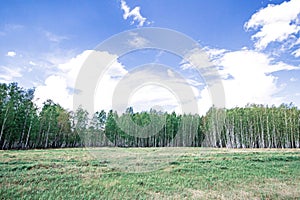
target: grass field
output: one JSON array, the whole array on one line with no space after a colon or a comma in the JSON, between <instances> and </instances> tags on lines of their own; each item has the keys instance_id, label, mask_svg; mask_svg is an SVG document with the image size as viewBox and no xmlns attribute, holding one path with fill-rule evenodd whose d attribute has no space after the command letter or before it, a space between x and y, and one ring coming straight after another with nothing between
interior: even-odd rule
<instances>
[{"instance_id":1,"label":"grass field","mask_svg":"<svg viewBox=\"0 0 300 200\"><path fill-rule=\"evenodd\" d=\"M108 148L78 149L69 149L32 150L24 151L0 151L0 199L7 199L300 199L300 149L219 149L197 148Z\"/></svg>"}]
</instances>

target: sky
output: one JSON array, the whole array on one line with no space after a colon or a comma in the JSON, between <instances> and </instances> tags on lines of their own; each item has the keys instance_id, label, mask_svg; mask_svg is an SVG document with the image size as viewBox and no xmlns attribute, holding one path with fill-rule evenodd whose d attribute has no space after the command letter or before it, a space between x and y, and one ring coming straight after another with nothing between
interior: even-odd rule
<instances>
[{"instance_id":1,"label":"sky","mask_svg":"<svg viewBox=\"0 0 300 200\"><path fill-rule=\"evenodd\" d=\"M292 103L300 108L300 0L247 0L243 1L237 0L197 0L183 1L175 0L153 1L113 0L94 1L78 0L28 1L14 0L2 0L0 9L0 83L18 82L24 88L35 88L35 102L41 107L44 100L50 99L68 109L72 109L74 102L73 95L77 92L76 81L84 62L95 51L102 59L115 60L97 80L93 106L95 110L112 109L118 98L115 94L130 74L133 78L130 82L138 82L137 75L145 81L154 80L154 84L141 84L134 87L125 101L137 111L147 110L158 105L167 111L183 112L184 103L181 98L184 88L180 91L167 86L172 81L178 83L183 80L188 86L187 90L191 90L198 107L194 111L203 115L214 102L205 75L198 72L186 56L181 56L159 49L143 49L139 47L147 46L148 39L133 33L125 41L140 49L121 55L104 50L100 51L96 48L114 36L127 31L146 28L162 28L180 33L196 41L209 58L217 71L224 90L224 106L228 108L250 104L279 105L283 103ZM150 63L164 66L151 71L148 67L143 75L136 69ZM174 41L174 47L182 45L179 41ZM123 47L121 41L118 47Z\"/></svg>"}]
</instances>

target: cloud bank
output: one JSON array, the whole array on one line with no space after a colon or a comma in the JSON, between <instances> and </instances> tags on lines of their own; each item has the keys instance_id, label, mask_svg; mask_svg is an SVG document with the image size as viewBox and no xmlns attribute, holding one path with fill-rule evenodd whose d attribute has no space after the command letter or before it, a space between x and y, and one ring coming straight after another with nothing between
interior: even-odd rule
<instances>
[{"instance_id":1,"label":"cloud bank","mask_svg":"<svg viewBox=\"0 0 300 200\"><path fill-rule=\"evenodd\" d=\"M232 51L225 49L215 49L206 47L205 50L217 68L223 83L226 97L226 107L244 106L250 103L276 105L287 101L287 97L279 94L287 86L280 83L277 73L281 71L298 70L300 66L293 65L280 61L264 51L270 44L276 42L281 44L289 40L293 41L291 47L293 49L290 54L300 58L299 19L300 7L299 0L292 0L278 5L270 5L253 14L245 24L245 29L254 31L252 38L254 42L254 49L248 48L242 48L236 51ZM46 79L44 84L36 88L36 98L39 98L39 104L49 98L60 104L66 108L72 109L73 104L72 99L72 94L77 76L83 63L93 50L86 50L63 64L57 65L58 73L50 76ZM108 110L112 108L112 100L115 89L122 78L128 73L128 69L121 63L117 59L116 55L112 55L106 52L97 52L100 56L116 60L99 79L97 89L95 92L95 110L103 109ZM158 86L148 85L141 88L132 94L129 104L136 105L137 110L147 110L154 105L162 105L166 108L173 109L180 113L180 106L175 96L168 90ZM204 114L212 105L211 96L207 86L200 85L198 81L191 79L186 81L190 86L194 92L197 99L200 114ZM125 20L132 17L132 23L137 23L138 26L142 26L146 23L147 19L140 14L140 7L130 8L124 0L121 0L121 7L124 12L123 17ZM132 35L132 40L127 41L134 47L143 47L148 41L136 35ZM180 69L181 71L189 70L192 66L187 62L188 58L183 58ZM167 71L169 78L173 77L173 71ZM299 80L295 78L289 82L296 82Z\"/></svg>"}]
</instances>

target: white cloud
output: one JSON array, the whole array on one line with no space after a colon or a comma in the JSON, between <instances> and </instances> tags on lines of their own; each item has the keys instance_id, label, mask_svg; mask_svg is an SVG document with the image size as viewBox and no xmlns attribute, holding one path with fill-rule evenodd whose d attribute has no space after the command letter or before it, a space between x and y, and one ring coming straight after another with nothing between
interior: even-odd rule
<instances>
[{"instance_id":1,"label":"white cloud","mask_svg":"<svg viewBox=\"0 0 300 200\"><path fill-rule=\"evenodd\" d=\"M73 88L75 86L75 82L79 72L84 63L91 54L93 53L102 60L116 60L118 56L110 54L107 52L103 52L91 50L87 50L85 51L66 62L66 63L58 65L58 68L62 71L61 76L65 76L64 77L67 81L68 86ZM124 67L118 61L114 61L109 68L105 73L106 74L112 77L121 76L122 76L128 72L124 69Z\"/></svg>"},{"instance_id":2,"label":"white cloud","mask_svg":"<svg viewBox=\"0 0 300 200\"><path fill-rule=\"evenodd\" d=\"M1 71L0 76L0 81L3 82L8 83L13 82L15 78L17 78L22 77L21 70L22 72L21 68L17 68L11 69L7 67L3 66L1 66L0 71Z\"/></svg>"},{"instance_id":3,"label":"white cloud","mask_svg":"<svg viewBox=\"0 0 300 200\"><path fill-rule=\"evenodd\" d=\"M294 70L299 68L280 62L276 62L266 54L244 49L239 51L230 52L226 50L214 50L210 51L215 59L214 62L219 66L223 66L219 72L221 75L226 97L226 107L244 106L248 103L281 104L285 97L274 97L284 88L277 83L278 78L271 73L283 70ZM107 110L112 109L112 102L114 93L119 82L128 72L122 64L117 61L117 56L104 52L96 52L92 50L87 50L76 56L65 63L57 66L59 71L56 75L52 75L47 78L44 84L36 87L36 98L40 98L39 105L44 101L49 98L60 104L65 108L72 109L73 105L73 100L72 93L70 89L74 88L76 78L82 65L89 55L93 52L102 57L102 59L114 61L99 79L94 97L95 101L94 109L98 110L102 109ZM147 85L140 88L131 95L128 106L133 105L136 111L149 110L152 106L159 105L168 111L176 110L180 114L181 108L176 97L167 87L156 85ZM168 81L178 87L183 87L187 85L192 89L195 98L198 98L198 106L200 114L204 114L212 104L210 93L207 87L200 91L196 88L202 84L197 81L190 79L183 81L176 78L176 74L169 69L162 72L155 70L150 73L143 71L134 77L138 80L151 80L159 75L163 81ZM229 79L225 77L232 77Z\"/></svg>"},{"instance_id":4,"label":"white cloud","mask_svg":"<svg viewBox=\"0 0 300 200\"><path fill-rule=\"evenodd\" d=\"M214 48L204 47L203 49L208 55L211 60L216 60L223 56L224 54L225 53L229 51L225 49L218 49ZM247 47L243 47L243 49L245 48Z\"/></svg>"},{"instance_id":5,"label":"white cloud","mask_svg":"<svg viewBox=\"0 0 300 200\"><path fill-rule=\"evenodd\" d=\"M153 65L148 67L135 69L134 72L129 72L130 82L122 82L122 91L129 91L133 92L130 94L128 106L133 106L135 111L148 111L152 108L158 109L158 110L170 112L175 111L178 113L188 112L186 113L197 113L198 111L195 105L197 105L197 99L199 96L199 91L197 87L202 84L192 79L186 79L180 74L176 71L170 68L166 67ZM133 87L137 86L137 88ZM122 111L121 109L118 110Z\"/></svg>"},{"instance_id":6,"label":"white cloud","mask_svg":"<svg viewBox=\"0 0 300 200\"><path fill-rule=\"evenodd\" d=\"M149 44L149 42L146 38L142 37L135 33L130 33L131 38L128 40L128 44L133 47L136 48L141 48Z\"/></svg>"},{"instance_id":7,"label":"white cloud","mask_svg":"<svg viewBox=\"0 0 300 200\"><path fill-rule=\"evenodd\" d=\"M275 76L271 73L276 72L283 70L296 70L300 68L286 64L282 62L273 63L273 60L265 54L253 51L247 50L239 50L241 51L230 52L224 53L218 64L225 68L219 72L225 77L232 77L231 79L227 79L223 80L223 85L225 90L226 100L226 105L229 107L240 106L244 106L248 103L275 104L282 103L283 97L274 97L282 88L282 86L278 86L277 81L278 77Z\"/></svg>"},{"instance_id":8,"label":"white cloud","mask_svg":"<svg viewBox=\"0 0 300 200\"><path fill-rule=\"evenodd\" d=\"M285 88L286 84L278 85L278 78L273 73L284 70L300 70L299 66L295 66L289 65L283 62L275 62L272 58L265 54L260 52L249 50L245 48L238 51L230 51L222 49L210 49L206 46L205 50L216 66L217 73L219 73L222 84L224 88L226 108L231 108L237 106L243 107L249 103L265 104L272 105L272 104L279 105L288 97L277 95ZM199 113L204 115L213 104L212 96L215 78L210 83L210 87L206 86L200 91L198 102ZM184 69L181 65L182 70Z\"/></svg>"},{"instance_id":9,"label":"white cloud","mask_svg":"<svg viewBox=\"0 0 300 200\"><path fill-rule=\"evenodd\" d=\"M57 66L63 63L67 63L70 59L74 58L74 57L79 54L73 50L65 50L58 48L50 52L44 53L41 56L41 57L33 61L40 66L49 67L50 65L51 69L53 66Z\"/></svg>"},{"instance_id":10,"label":"white cloud","mask_svg":"<svg viewBox=\"0 0 300 200\"><path fill-rule=\"evenodd\" d=\"M174 73L171 69L167 69L167 72L168 76L172 78L176 76L175 75Z\"/></svg>"},{"instance_id":11,"label":"white cloud","mask_svg":"<svg viewBox=\"0 0 300 200\"><path fill-rule=\"evenodd\" d=\"M87 50L85 51L66 62L57 66L58 71L55 75L51 75L46 79L44 84L36 87L35 99L39 99L37 102L40 107L45 100L50 99L68 109L73 109L73 96L72 91L75 86L75 82L78 75L82 66L88 57L91 53L95 53L102 59L109 60L113 60L118 57L110 54L106 52L96 52L92 50ZM95 96L95 109L111 109L111 100L114 89L118 81L121 77L127 73L127 72L124 68L119 62L115 61L111 65L108 70L104 73L102 77L99 77L100 85L97 89Z\"/></svg>"},{"instance_id":12,"label":"white cloud","mask_svg":"<svg viewBox=\"0 0 300 200\"><path fill-rule=\"evenodd\" d=\"M58 103L64 107L64 108L71 109L73 108L73 98L70 89L74 88L75 80L82 65L84 61L87 57L90 51L84 51L83 53L71 59L65 63L57 66L58 70L55 75L51 75L47 77L43 85L36 86L35 99L40 99L36 102L40 107L44 101L48 99L52 99L56 103Z\"/></svg>"},{"instance_id":13,"label":"white cloud","mask_svg":"<svg viewBox=\"0 0 300 200\"><path fill-rule=\"evenodd\" d=\"M105 73L101 78L97 86L97 87L94 100L95 100L94 110L101 110L103 109L107 111L111 109L112 109L112 101L114 92L117 85L123 75L122 74L114 74L113 71L119 71L122 66L121 64L115 63L112 68ZM116 78L114 78L115 76L116 75Z\"/></svg>"},{"instance_id":14,"label":"white cloud","mask_svg":"<svg viewBox=\"0 0 300 200\"><path fill-rule=\"evenodd\" d=\"M196 87L204 85L203 83L192 79L186 79L187 83L191 85L192 86Z\"/></svg>"},{"instance_id":15,"label":"white cloud","mask_svg":"<svg viewBox=\"0 0 300 200\"><path fill-rule=\"evenodd\" d=\"M42 108L42 103L49 99L53 100L55 103L59 103L62 107L69 109L71 109L73 104L73 97L69 92L66 80L62 77L57 75L51 75L45 80L45 84L40 86L36 87L35 93L35 97L37 105Z\"/></svg>"},{"instance_id":16,"label":"white cloud","mask_svg":"<svg viewBox=\"0 0 300 200\"><path fill-rule=\"evenodd\" d=\"M58 43L62 41L63 40L65 40L70 39L68 37L64 36L60 36L48 31L44 31L45 36L46 36L49 41Z\"/></svg>"},{"instance_id":17,"label":"white cloud","mask_svg":"<svg viewBox=\"0 0 300 200\"><path fill-rule=\"evenodd\" d=\"M28 63L33 66L36 66L37 64L35 62L31 61Z\"/></svg>"},{"instance_id":18,"label":"white cloud","mask_svg":"<svg viewBox=\"0 0 300 200\"><path fill-rule=\"evenodd\" d=\"M204 69L211 66L213 64L209 61L211 60L209 57L209 56L206 51L202 50L204 49L194 48L196 49L193 49L186 54L184 58L180 63L180 68L184 70L191 68L194 68L195 66L199 66L203 69Z\"/></svg>"},{"instance_id":19,"label":"white cloud","mask_svg":"<svg viewBox=\"0 0 300 200\"><path fill-rule=\"evenodd\" d=\"M12 51L8 51L10 52L7 52L6 56L11 57L12 57L16 56L16 52Z\"/></svg>"},{"instance_id":20,"label":"white cloud","mask_svg":"<svg viewBox=\"0 0 300 200\"><path fill-rule=\"evenodd\" d=\"M190 69L195 67L189 62L184 59L178 64L180 64L180 68L183 70L185 70Z\"/></svg>"},{"instance_id":21,"label":"white cloud","mask_svg":"<svg viewBox=\"0 0 300 200\"><path fill-rule=\"evenodd\" d=\"M300 48L292 52L292 56L293 55L296 57L300 57Z\"/></svg>"},{"instance_id":22,"label":"white cloud","mask_svg":"<svg viewBox=\"0 0 300 200\"><path fill-rule=\"evenodd\" d=\"M179 103L177 99L172 92L165 88L157 85L145 85L140 88L136 91L134 93L129 100L129 105L133 105L134 111L149 111L151 107L152 108L159 108L163 109L160 111L166 111L170 112L175 111L178 113L182 113L181 108Z\"/></svg>"},{"instance_id":23,"label":"white cloud","mask_svg":"<svg viewBox=\"0 0 300 200\"><path fill-rule=\"evenodd\" d=\"M252 15L250 19L244 26L247 31L252 30L256 32L252 36L256 50L248 50L248 48L242 48L242 50L230 52L223 49L205 49L216 66L220 66L219 71L221 75L226 97L226 107L244 106L248 103L253 103L275 105L282 103L288 97L278 95L287 85L278 83L278 78L274 72L285 70L299 70L299 66L293 66L280 61L276 61L270 56L259 51L267 48L270 43L277 42L282 45L277 51L289 49L295 57L300 57L300 51L298 47L300 43L299 33L300 29L300 5L299 0L292 0L276 5L269 5ZM206 87L201 93L201 101L208 105L209 95ZM295 78L291 78L290 81L295 81Z\"/></svg>"},{"instance_id":24,"label":"white cloud","mask_svg":"<svg viewBox=\"0 0 300 200\"><path fill-rule=\"evenodd\" d=\"M241 78L245 78L250 77L252 78L251 74L256 73L266 74L282 70L291 70L298 69L297 67L286 64L282 62L278 62L273 64L271 64L274 60L267 55L263 53L258 52L249 50L240 50L242 51L237 51L225 53L223 56L220 60L220 64L224 66L224 71L225 73L229 73L233 76L236 76L236 78L241 77L241 74L242 75L246 76Z\"/></svg>"},{"instance_id":25,"label":"white cloud","mask_svg":"<svg viewBox=\"0 0 300 200\"><path fill-rule=\"evenodd\" d=\"M24 28L24 26L19 24L5 24L4 26L4 30L7 31L12 31L19 30Z\"/></svg>"},{"instance_id":26,"label":"white cloud","mask_svg":"<svg viewBox=\"0 0 300 200\"><path fill-rule=\"evenodd\" d=\"M134 24L136 22L138 23L138 27L142 27L146 21L147 19L141 15L140 11L140 7L137 6L131 10L130 9L130 8L125 1L126 0L121 0L121 8L124 12L123 17L124 20L128 19L129 17L133 17L133 19L131 23L132 24Z\"/></svg>"},{"instance_id":27,"label":"white cloud","mask_svg":"<svg viewBox=\"0 0 300 200\"><path fill-rule=\"evenodd\" d=\"M227 107L244 106L248 103L279 104L283 101L284 97L274 97L284 87L277 84L277 77L271 74L281 70L291 70L299 68L280 62L275 62L265 54L248 50L234 51L236 52L223 51L219 51L220 53L215 61L218 65L224 67L219 71L223 78L222 80L225 91ZM67 62L58 66L59 72L55 75L49 76L43 85L37 86L35 95L41 107L43 101L50 99L68 109L72 109L73 105L73 100L72 93L70 89L74 88L75 82L81 66L87 58L93 51L88 49ZM112 109L112 100L114 92L119 82L128 72L123 65L116 60L117 56L104 52L97 52L103 59L115 60L99 79L95 94L95 110L105 109L106 110ZM181 111L181 107L173 93L166 88L156 85L147 85L132 93L128 106L133 105L136 111L148 110L155 105L159 105L168 111L176 110L179 114ZM200 91L196 88L202 84L192 79L188 79L183 83L176 79L174 72L167 69L165 73L166 77L164 80L174 81L177 84L188 84L194 92L194 97L198 99L199 114L204 114L212 104L211 97L207 87ZM147 80L151 74L144 72L144 76L137 74L137 77L143 80ZM151 75L163 74L156 71ZM13 75L20 76L20 72ZM226 79L229 75L233 78Z\"/></svg>"},{"instance_id":28,"label":"white cloud","mask_svg":"<svg viewBox=\"0 0 300 200\"><path fill-rule=\"evenodd\" d=\"M267 7L260 10L251 16L250 20L244 24L247 31L251 29L259 31L251 37L255 40L255 47L260 50L265 48L272 42L282 42L287 39L291 36L297 34L300 30L299 22L300 6L299 0L293 0L277 5L268 5Z\"/></svg>"},{"instance_id":29,"label":"white cloud","mask_svg":"<svg viewBox=\"0 0 300 200\"><path fill-rule=\"evenodd\" d=\"M199 114L201 115L205 115L206 113L212 105L213 104L212 102L210 93L208 87L206 86L202 91L201 89L200 96L198 102Z\"/></svg>"},{"instance_id":30,"label":"white cloud","mask_svg":"<svg viewBox=\"0 0 300 200\"><path fill-rule=\"evenodd\" d=\"M61 70L60 76L64 77L66 80L68 86L74 89L76 78L77 77L82 65L83 65L84 62L92 52L92 50L87 50L74 57L62 64L60 64L58 65L58 69Z\"/></svg>"}]
</instances>

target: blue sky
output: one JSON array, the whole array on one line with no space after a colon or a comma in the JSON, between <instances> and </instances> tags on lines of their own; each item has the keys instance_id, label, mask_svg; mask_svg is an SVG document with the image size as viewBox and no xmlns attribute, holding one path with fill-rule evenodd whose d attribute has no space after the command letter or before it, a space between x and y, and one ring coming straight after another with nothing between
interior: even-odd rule
<instances>
[{"instance_id":1,"label":"blue sky","mask_svg":"<svg viewBox=\"0 0 300 200\"><path fill-rule=\"evenodd\" d=\"M97 45L114 35L127 30L144 27L159 27L171 29L183 33L197 41L203 47L214 63L219 68L225 90L227 107L242 106L248 103L276 104L293 102L300 107L300 49L300 0L285 1L277 0L248 0L244 1L236 0L201 0L181 1L177 0L151 1L116 0L90 1L79 0L75 1L37 1L3 0L0 7L0 82L16 82L25 87L36 87L36 97L41 102L49 97L69 109L72 105L72 91L79 68L89 51L93 50ZM100 81L103 94L96 94L98 104L97 109L109 109L111 105L112 92L118 81L112 77L118 76L122 77L129 71L139 65L152 62L172 66L174 70L182 75L191 84L203 113L211 105L210 98L203 79L195 74L195 70L182 64L184 59L166 52L155 50L143 50L120 57L104 79ZM172 93L164 88L147 86L132 96L132 102L139 110L148 109L146 103L152 101L172 109L178 110L178 102Z\"/></svg>"}]
</instances>

